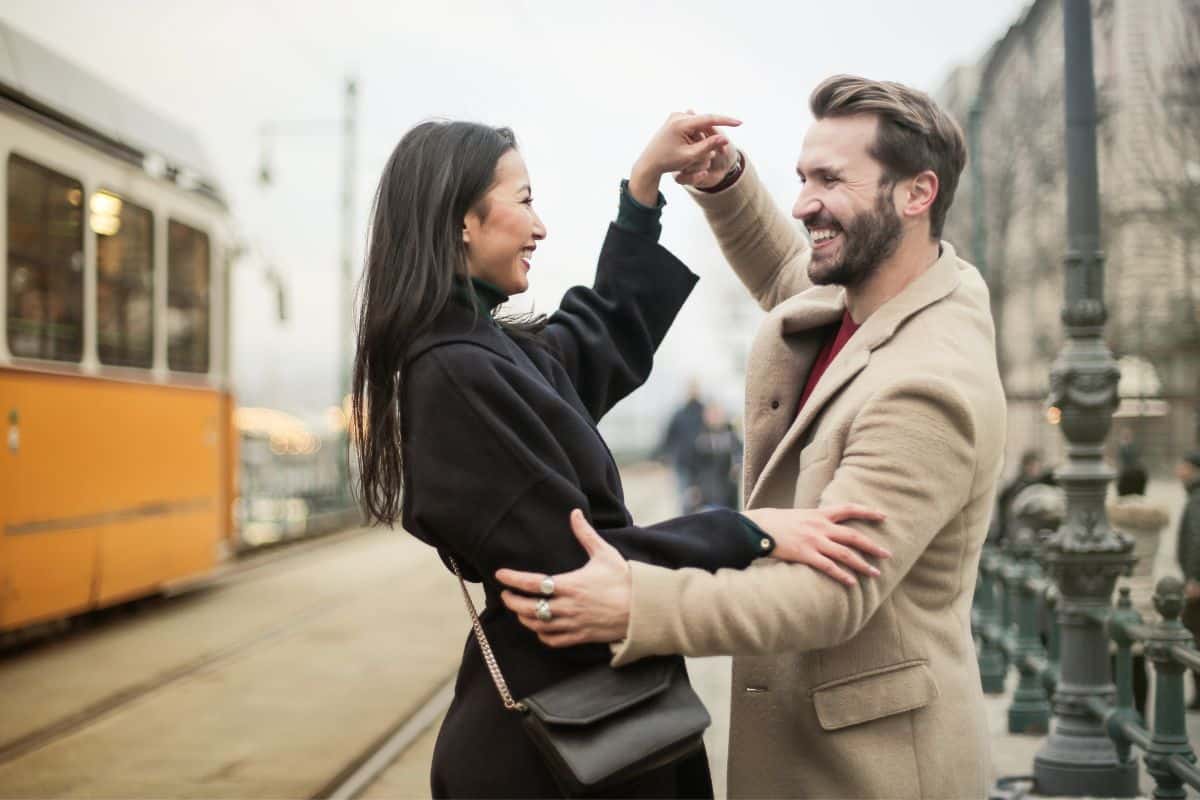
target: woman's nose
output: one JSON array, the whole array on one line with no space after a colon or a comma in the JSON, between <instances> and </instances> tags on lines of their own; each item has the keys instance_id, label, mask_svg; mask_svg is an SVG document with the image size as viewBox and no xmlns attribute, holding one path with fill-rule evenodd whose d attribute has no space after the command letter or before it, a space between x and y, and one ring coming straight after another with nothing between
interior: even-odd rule
<instances>
[{"instance_id":1,"label":"woman's nose","mask_svg":"<svg viewBox=\"0 0 1200 800\"><path fill-rule=\"evenodd\" d=\"M534 213L533 238L539 241L546 238L547 230L544 224L538 215Z\"/></svg>"}]
</instances>

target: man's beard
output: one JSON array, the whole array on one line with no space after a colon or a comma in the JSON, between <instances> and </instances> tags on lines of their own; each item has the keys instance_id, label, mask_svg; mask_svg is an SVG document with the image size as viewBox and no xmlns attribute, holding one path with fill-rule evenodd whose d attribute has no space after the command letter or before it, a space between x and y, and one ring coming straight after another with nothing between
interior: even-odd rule
<instances>
[{"instance_id":1,"label":"man's beard","mask_svg":"<svg viewBox=\"0 0 1200 800\"><path fill-rule=\"evenodd\" d=\"M864 283L877 272L883 262L897 250L902 234L902 223L892 204L890 187L881 186L876 196L875 204L872 210L858 213L842 231L841 256L829 265L819 265L815 256L808 269L810 279L817 285L838 285L846 287L855 287Z\"/></svg>"}]
</instances>

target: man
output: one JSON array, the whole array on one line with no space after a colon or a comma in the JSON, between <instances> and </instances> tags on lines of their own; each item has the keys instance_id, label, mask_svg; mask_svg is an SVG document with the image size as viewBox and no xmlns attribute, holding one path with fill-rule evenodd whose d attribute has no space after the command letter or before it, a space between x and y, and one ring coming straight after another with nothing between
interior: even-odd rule
<instances>
[{"instance_id":1,"label":"man","mask_svg":"<svg viewBox=\"0 0 1200 800\"><path fill-rule=\"evenodd\" d=\"M1012 507L1014 499L1026 488L1035 484L1044 484L1055 485L1053 471L1044 469L1041 454L1038 450L1027 450L1022 453L1017 474L999 493L995 512L992 519L988 537L988 543L1001 548L1006 541L1012 516Z\"/></svg>"},{"instance_id":2,"label":"man","mask_svg":"<svg viewBox=\"0 0 1200 800\"><path fill-rule=\"evenodd\" d=\"M1187 496L1179 524L1177 546L1177 557L1185 582L1185 606L1182 616L1182 623L1200 640L1200 449L1184 456L1176 466L1176 475L1184 488ZM1195 694L1188 708L1193 711L1200 710L1200 673L1193 672L1195 689Z\"/></svg>"},{"instance_id":3,"label":"man","mask_svg":"<svg viewBox=\"0 0 1200 800\"><path fill-rule=\"evenodd\" d=\"M887 513L879 524L851 523L893 554L878 564L881 575L846 588L814 570L765 559L744 571L675 571L622 562L574 513L571 523L593 559L576 573L556 576L549 621L538 621L534 599L507 592L504 602L549 645L615 640L614 665L661 653L735 654L728 783L730 797L984 797L990 772L985 714L969 619L977 566L1000 475L1005 417L987 289L979 273L938 238L966 157L960 130L927 96L897 84L839 75L820 84L809 100L815 121L805 136L797 171L804 185L792 213L808 228L812 244L779 213L746 158L680 179L714 191L694 192L727 258L768 314L754 343L747 371L745 485L749 517L767 519L775 508L827 506L852 501ZM535 595L543 576L500 571L500 581Z\"/></svg>"},{"instance_id":4,"label":"man","mask_svg":"<svg viewBox=\"0 0 1200 800\"><path fill-rule=\"evenodd\" d=\"M704 405L701 400L700 388L697 381L693 380L688 383L688 391L685 403L674 412L670 419L662 440L655 452L655 458L668 463L675 473L677 488L682 498L693 484L694 455L695 441L703 426L703 413Z\"/></svg>"}]
</instances>

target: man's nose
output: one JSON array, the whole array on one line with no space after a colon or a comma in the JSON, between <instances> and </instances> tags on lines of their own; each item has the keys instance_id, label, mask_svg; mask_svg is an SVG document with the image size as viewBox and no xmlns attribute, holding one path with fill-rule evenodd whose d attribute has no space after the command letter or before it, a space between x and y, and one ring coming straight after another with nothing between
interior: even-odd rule
<instances>
[{"instance_id":1,"label":"man's nose","mask_svg":"<svg viewBox=\"0 0 1200 800\"><path fill-rule=\"evenodd\" d=\"M820 211L821 206L819 201L809 193L806 186L800 193L796 200L792 210L792 216L798 220L803 220L811 217Z\"/></svg>"}]
</instances>

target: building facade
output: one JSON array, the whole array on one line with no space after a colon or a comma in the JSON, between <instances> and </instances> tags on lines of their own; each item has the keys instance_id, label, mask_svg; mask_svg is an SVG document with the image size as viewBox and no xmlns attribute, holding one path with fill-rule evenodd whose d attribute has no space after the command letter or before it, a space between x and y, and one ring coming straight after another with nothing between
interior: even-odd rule
<instances>
[{"instance_id":1,"label":"building facade","mask_svg":"<svg viewBox=\"0 0 1200 800\"><path fill-rule=\"evenodd\" d=\"M1200 3L1195 0L1093 0L1103 247L1106 257L1107 342L1124 368L1114 442L1126 429L1147 468L1162 473L1184 451L1197 446L1200 398ZM1046 401L1050 368L1062 344L1063 259L1066 246L1066 185L1064 144L1062 15L1059 0L1036 0L977 63L951 72L937 97L957 118L968 136L972 159L958 189L944 235L983 270L991 288L1001 369L1009 400L1009 464L1014 467L1022 450L1040 449L1050 463L1058 463L1063 446Z\"/></svg>"}]
</instances>

